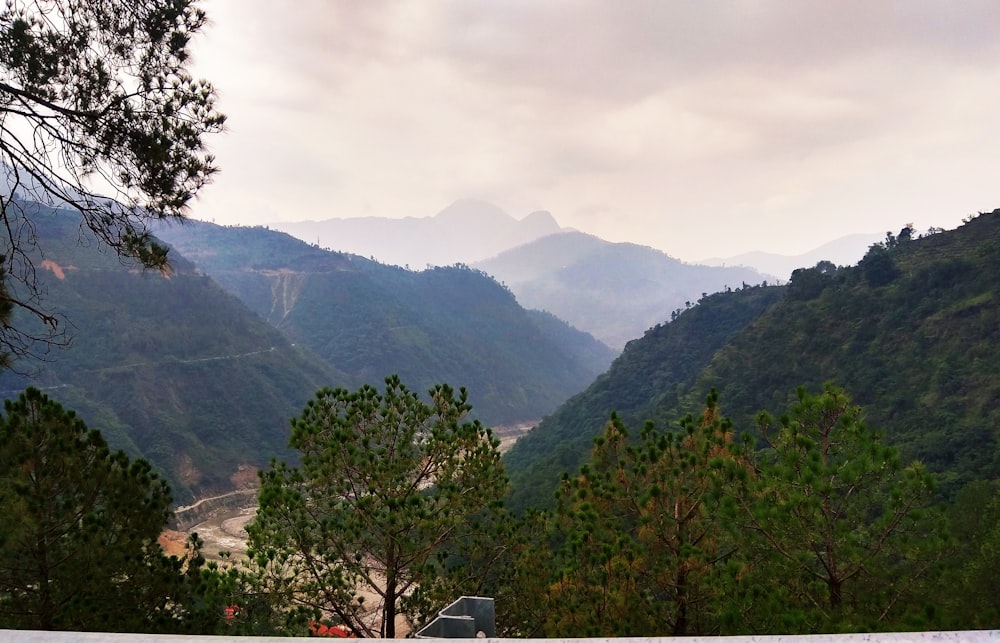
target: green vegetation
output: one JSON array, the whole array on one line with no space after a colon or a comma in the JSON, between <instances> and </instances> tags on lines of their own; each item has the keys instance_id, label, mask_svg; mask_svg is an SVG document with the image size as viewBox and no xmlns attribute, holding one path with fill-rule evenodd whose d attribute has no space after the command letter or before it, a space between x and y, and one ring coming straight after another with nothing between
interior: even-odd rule
<instances>
[{"instance_id":1,"label":"green vegetation","mask_svg":"<svg viewBox=\"0 0 1000 643\"><path fill-rule=\"evenodd\" d=\"M753 560L744 566L739 581L743 603L741 610L753 630L809 633L819 631L871 631L898 627L904 623L918 624L926 597L934 593L923 583L943 555L946 544L942 519L927 510L932 498L934 479L918 461L903 467L897 450L884 444L882 436L862 420L862 411L844 392L829 385L821 394L810 394L800 387L796 401L778 423L765 412L758 419L759 444L744 454L751 465L741 477L731 514L739 549L753 553Z\"/></svg>"},{"instance_id":2,"label":"green vegetation","mask_svg":"<svg viewBox=\"0 0 1000 643\"><path fill-rule=\"evenodd\" d=\"M543 627L549 636L686 635L716 631L717 614L729 598L724 590L728 566L732 564L735 545L724 537L720 505L727 487L722 460L735 458L729 451L731 434L717 416L713 399L700 421L685 417L681 433L661 433L647 422L637 446L629 446L627 429L617 416L612 416L589 461L576 476L564 476L555 513L558 537L564 544L557 550L556 581L548 592L549 614Z\"/></svg>"},{"instance_id":3,"label":"green vegetation","mask_svg":"<svg viewBox=\"0 0 1000 643\"><path fill-rule=\"evenodd\" d=\"M942 605L949 595L938 586L947 543L943 519L928 509L933 481L917 463L901 468L896 450L882 445L878 434L860 421L860 411L841 390L829 388L819 395L799 391L799 400L783 418L778 431L756 446L751 436L736 440L731 423L721 416L714 391L700 418L684 417L677 432L660 432L649 422L635 441L628 440L625 425L614 416L578 475L564 477L554 515L556 554L538 601L545 605L540 627L550 636L635 636L803 633L921 629L937 626L933 605Z\"/></svg>"},{"instance_id":4,"label":"green vegetation","mask_svg":"<svg viewBox=\"0 0 1000 643\"><path fill-rule=\"evenodd\" d=\"M14 306L7 288L7 276L5 264L5 257L0 254L0 325L9 327ZM11 367L12 357L9 347L0 342L0 370L5 370Z\"/></svg>"},{"instance_id":5,"label":"green vegetation","mask_svg":"<svg viewBox=\"0 0 1000 643\"><path fill-rule=\"evenodd\" d=\"M971 627L981 629L1000 627L1000 596L997 592L997 571L1000 567L1000 486L994 481L978 480L965 485L956 495L955 501L948 508L948 517L953 539L953 555L940 583L946 590L941 611L947 615L947 626L953 628Z\"/></svg>"},{"instance_id":6,"label":"green vegetation","mask_svg":"<svg viewBox=\"0 0 1000 643\"><path fill-rule=\"evenodd\" d=\"M424 390L437 381L464 381L484 399L476 417L495 425L537 419L588 383L610 360L609 348L546 314L522 310L507 290L482 274L460 266L416 273L314 248L282 234L260 229L230 228L192 223L181 229L197 237L201 231L208 235L200 253L194 244L183 245L208 266L233 265L235 270L215 273L258 311L259 316L175 250L169 276L121 263L116 255L92 251L96 240L81 231L78 215L34 203L31 212L35 235L46 242L46 254L32 257L39 266L36 283L67 317L59 323L73 340L71 350L57 351L44 342L34 347L46 360L22 363L18 371L0 371L0 390L11 396L32 384L77 411L86 421L100 424L108 442L132 456L146 458L169 481L179 502L232 489L232 476L241 466L262 467L274 456L287 457L284 424L316 389L326 386L356 386L395 371ZM45 333L43 324L14 309L13 322L27 333Z\"/></svg>"},{"instance_id":7,"label":"green vegetation","mask_svg":"<svg viewBox=\"0 0 1000 643\"><path fill-rule=\"evenodd\" d=\"M113 254L96 252L81 235L79 218L70 213L37 205L33 215L35 233L46 242L46 262L37 274L38 284L69 318L72 331L72 347L47 353L44 361L14 363L20 372L0 372L0 390L10 397L32 384L75 411L88 423L99 427L110 444L134 457L144 457L170 482L175 498L184 504L196 497L233 489L231 477L241 465L264 467L273 456L286 454L285 424L317 388L334 383L352 382L289 340L179 256L172 255L173 275L129 269ZM33 329L32 320L14 310L15 320L26 330Z\"/></svg>"},{"instance_id":8,"label":"green vegetation","mask_svg":"<svg viewBox=\"0 0 1000 643\"><path fill-rule=\"evenodd\" d=\"M189 76L189 44L207 19L193 0L157 0L92 2L79 0L51 3L11 0L0 10L0 168L5 184L0 191L1 247L7 279L17 283L7 300L53 335L22 331L22 324L0 326L0 347L17 355L29 354L33 339L59 339L59 317L49 312L34 274L42 267L35 260L45 240L34 234L33 202L62 205L75 212L82 231L115 253L149 267L166 269L167 250L150 235L146 225L153 219L183 219L187 204L216 170L213 157L205 148L205 136L221 131L225 118L214 107L215 92L209 83Z\"/></svg>"},{"instance_id":9,"label":"green vegetation","mask_svg":"<svg viewBox=\"0 0 1000 643\"><path fill-rule=\"evenodd\" d=\"M651 328L642 338L629 343L607 372L598 377L585 391L575 396L519 441L504 458L513 484L508 505L517 513L529 507L550 508L554 502L552 494L562 473L576 469L583 461L607 417L614 411L627 423L640 425L655 414L663 398L672 398L678 390L689 384L723 346L783 296L784 288L772 286L749 288L706 296L694 306L677 315L674 321Z\"/></svg>"},{"instance_id":10,"label":"green vegetation","mask_svg":"<svg viewBox=\"0 0 1000 643\"><path fill-rule=\"evenodd\" d=\"M166 483L155 475L145 460L130 461L122 451L111 453L98 431L89 431L79 419L35 389L28 389L15 401L6 401L0 424L0 505L6 518L0 531L0 628L145 631L176 619L171 602L177 588L169 582L181 578L175 561L165 559L156 540L167 520L171 498Z\"/></svg>"},{"instance_id":11,"label":"green vegetation","mask_svg":"<svg viewBox=\"0 0 1000 643\"><path fill-rule=\"evenodd\" d=\"M700 390L717 387L731 417L747 421L757 409L777 408L788 402L787 392L800 384L816 389L830 380L852 392L871 423L884 428L888 442L899 446L905 459L918 459L939 476L941 494L949 497L970 480L1000 478L1000 279L1000 210L976 217L954 231L916 238L911 234L889 235L885 244L875 246L858 267L821 271L821 267L797 272L789 286L789 296L765 313L754 327L734 338L680 397L664 399L657 412L668 417L690 404ZM823 286L808 297L795 295L794 286L803 276L817 276Z\"/></svg>"},{"instance_id":12,"label":"green vegetation","mask_svg":"<svg viewBox=\"0 0 1000 643\"><path fill-rule=\"evenodd\" d=\"M420 597L435 593L434 586L446 580L447 566L441 566L438 556L451 549L499 504L507 486L497 449L499 443L479 422L464 419L470 409L464 388L457 397L449 386L435 386L427 403L403 386L398 377L389 377L382 393L368 385L356 391L322 389L292 424L291 446L301 452L301 469L277 463L263 475L256 520L248 527L251 557L260 569L269 591L283 597L288 607L307 607L316 617L332 615L358 637L395 638L397 613L413 607Z\"/></svg>"},{"instance_id":13,"label":"green vegetation","mask_svg":"<svg viewBox=\"0 0 1000 643\"><path fill-rule=\"evenodd\" d=\"M588 336L541 313L525 311L508 290L483 273L461 265L413 271L311 246L284 234L260 228L219 227L205 222L163 228L158 234L274 326L359 383L379 382L385 373L393 372L420 391L443 381L462 381L477 398L476 417L494 426L538 419L590 383L612 360L611 350Z\"/></svg>"},{"instance_id":14,"label":"green vegetation","mask_svg":"<svg viewBox=\"0 0 1000 643\"><path fill-rule=\"evenodd\" d=\"M1000 626L993 574L1000 542L1000 490L990 482L966 484L951 506L932 506L934 480L917 461L906 466L843 391L830 386L815 394L799 388L795 401L777 421L764 412L759 417L759 443L722 416L714 390L699 417L684 416L674 430L662 431L649 421L635 440L619 417L613 415L584 467L562 479L556 509L511 519L500 506L507 480L491 432L468 417L467 396L441 384L425 403L392 376L383 389L321 390L292 423L291 445L301 452L301 468L277 463L261 476L260 507L251 531L249 559L206 565L195 536L184 559L166 558L154 540L168 517L169 491L145 463L108 450L100 435L33 388L8 404L0 423L0 509L23 518L0 529L0 627L214 634L302 634L319 622L337 624L356 635L392 637L399 618L414 628L460 593L498 597L498 631L505 636L643 636L898 631Z\"/></svg>"},{"instance_id":15,"label":"green vegetation","mask_svg":"<svg viewBox=\"0 0 1000 643\"><path fill-rule=\"evenodd\" d=\"M561 473L579 467L600 427L600 420L616 410L626 423L641 424L646 418L667 424L698 405L705 390L718 389L727 415L740 425L751 426L758 410L784 408L794 399L788 394L800 385L815 390L832 381L852 392L872 424L884 428L887 443L898 446L904 459L922 461L938 478L938 495L949 499L969 481L1000 479L1000 279L1000 211L974 217L959 229L919 237L907 229L875 246L857 267L837 267L827 262L796 271L787 287L752 288L710 295L629 345L608 372L546 419L508 454L507 462L512 482L511 508L520 512L528 507L549 507Z\"/></svg>"}]
</instances>

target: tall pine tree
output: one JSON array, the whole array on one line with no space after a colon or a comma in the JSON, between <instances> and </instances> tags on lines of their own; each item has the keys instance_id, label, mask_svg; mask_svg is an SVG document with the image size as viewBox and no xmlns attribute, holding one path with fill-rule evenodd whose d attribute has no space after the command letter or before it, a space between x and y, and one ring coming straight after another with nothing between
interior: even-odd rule
<instances>
[{"instance_id":1,"label":"tall pine tree","mask_svg":"<svg viewBox=\"0 0 1000 643\"><path fill-rule=\"evenodd\" d=\"M340 622L358 636L395 637L398 614L414 615L403 603L418 585L426 590L439 579L443 568L438 557L479 517L498 507L507 483L498 452L499 443L481 423L465 419L470 409L464 389L457 394L445 384L431 390L428 404L394 377L387 378L383 392L367 385L356 391L322 389L293 423L290 445L303 455L300 469L278 464L263 474L256 520L249 526L250 554L261 568L268 591L286 597L287 605L312 608L320 616Z\"/></svg>"},{"instance_id":2,"label":"tall pine tree","mask_svg":"<svg viewBox=\"0 0 1000 643\"><path fill-rule=\"evenodd\" d=\"M165 558L156 540L167 522L171 500L169 489L144 460L131 461L123 452L111 452L101 435L38 390L30 387L15 401L7 400L0 421L0 507L7 518L0 527L0 627L13 629L133 631L169 630L176 617L179 561Z\"/></svg>"}]
</instances>

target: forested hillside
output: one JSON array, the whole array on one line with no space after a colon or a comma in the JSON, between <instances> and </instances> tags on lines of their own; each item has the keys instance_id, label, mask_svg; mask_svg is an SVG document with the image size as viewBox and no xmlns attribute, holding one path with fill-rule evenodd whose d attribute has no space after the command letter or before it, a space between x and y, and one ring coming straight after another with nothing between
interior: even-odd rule
<instances>
[{"instance_id":1,"label":"forested hillside","mask_svg":"<svg viewBox=\"0 0 1000 643\"><path fill-rule=\"evenodd\" d=\"M612 412L617 412L625 421L641 426L643 420L654 413L662 397L688 385L721 347L783 296L783 288L776 286L750 288L708 296L667 324L658 324L642 337L629 343L607 372L598 377L586 390L572 398L516 444L506 457L507 468L512 480L510 506L517 511L532 506L549 506L552 501L551 493L560 474L576 470L590 451L594 437L600 434Z\"/></svg>"},{"instance_id":2,"label":"forested hillside","mask_svg":"<svg viewBox=\"0 0 1000 643\"><path fill-rule=\"evenodd\" d=\"M900 446L904 459L919 458L938 474L946 495L971 479L1000 478L1000 210L978 216L958 229L915 239L904 233L872 248L857 267L835 270L826 265L794 273L782 303L767 312L750 332L743 333L717 354L683 396L662 399L658 417L669 417L696 401L710 386L718 389L727 414L747 422L755 410L782 408L795 384L816 387L829 380L845 388L866 410L870 424L884 429L890 442Z\"/></svg>"},{"instance_id":3,"label":"forested hillside","mask_svg":"<svg viewBox=\"0 0 1000 643\"><path fill-rule=\"evenodd\" d=\"M460 266L413 271L311 246L288 235L263 228L224 227L194 222L162 229L158 234L278 329L357 380L377 384L389 373L396 373L415 390L423 391L441 382L467 388L476 416L493 425L537 419L589 384L612 361L612 351L588 335L541 314L526 311L503 286L481 272Z\"/></svg>"},{"instance_id":4,"label":"forested hillside","mask_svg":"<svg viewBox=\"0 0 1000 643\"><path fill-rule=\"evenodd\" d=\"M149 459L169 479L175 499L182 502L213 491L231 489L242 478L253 481L253 467L265 465L272 456L286 453L289 419L320 386L353 384L351 379L292 343L178 254L171 257L172 273L168 276L122 264L114 254L100 251L93 239L82 235L77 215L40 206L33 217L34 233L45 241L46 257L34 257L45 306L58 312L72 342L68 350L51 349L41 361L22 360L14 365L19 372L0 372L0 389L6 398L14 398L30 382L78 413L90 425L101 430L112 446ZM27 326L36 320L19 314L14 322Z\"/></svg>"},{"instance_id":5,"label":"forested hillside","mask_svg":"<svg viewBox=\"0 0 1000 643\"><path fill-rule=\"evenodd\" d=\"M815 389L828 381L844 388L864 407L869 423L885 430L889 442L900 446L904 460L920 458L940 477L939 493L949 495L969 480L1000 478L1000 210L977 216L959 229L916 238L909 228L873 247L857 266L839 269L828 262L795 272L787 287L744 290L708 297L670 323L631 343L609 372L543 422L528 439L522 440L507 458L514 483L515 508L548 504L560 473L575 470L588 455L591 441L613 409L635 423L650 418L667 427L688 412L697 412L710 388L718 389L722 411L736 422L738 431L751 431L756 411L784 409L797 385ZM715 343L717 316L723 309L735 324Z\"/></svg>"}]
</instances>

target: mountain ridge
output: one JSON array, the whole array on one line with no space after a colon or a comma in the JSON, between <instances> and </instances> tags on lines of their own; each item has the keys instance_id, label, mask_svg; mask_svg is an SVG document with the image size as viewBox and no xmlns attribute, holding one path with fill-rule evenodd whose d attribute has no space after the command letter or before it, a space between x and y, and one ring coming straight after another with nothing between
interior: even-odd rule
<instances>
[{"instance_id":1,"label":"mountain ridge","mask_svg":"<svg viewBox=\"0 0 1000 643\"><path fill-rule=\"evenodd\" d=\"M744 267L711 267L685 263L653 248L630 243L612 243L579 231L561 231L513 248L473 265L497 278L510 288L525 307L547 310L617 349L655 325L668 320L678 311L705 294L740 286L745 283L756 284L775 279Z\"/></svg>"},{"instance_id":2,"label":"mountain ridge","mask_svg":"<svg viewBox=\"0 0 1000 643\"><path fill-rule=\"evenodd\" d=\"M333 218L316 221L277 222L268 224L268 228L288 233L304 241L334 250L366 257L393 265L418 268L468 263L493 255L505 249L560 230L560 226L551 214L545 211L535 211L520 219L513 218L496 205L473 199L459 199L432 216L394 219L383 217Z\"/></svg>"},{"instance_id":3,"label":"mountain ridge","mask_svg":"<svg viewBox=\"0 0 1000 643\"><path fill-rule=\"evenodd\" d=\"M798 386L818 391L827 381L843 388L865 409L870 424L883 430L889 442L898 446L904 459L921 459L939 478L939 491L945 498L972 479L1000 479L1000 312L1000 209L974 218L958 229L919 236L907 230L873 246L856 266L840 267L822 263L794 271L787 285L743 288L706 297L671 320L630 343L608 372L545 419L506 455L516 509L547 505L561 473L575 471L588 455L592 442L613 410L637 429L646 420L675 429L679 418L702 410L707 392L717 390L722 412L733 420L737 432L752 431L757 411L785 409Z\"/></svg>"},{"instance_id":4,"label":"mountain ridge","mask_svg":"<svg viewBox=\"0 0 1000 643\"><path fill-rule=\"evenodd\" d=\"M414 271L310 245L285 233L262 228L224 227L198 222L159 230L158 235L184 255L192 257L204 271L277 328L359 381L378 383L388 374L396 373L415 391L443 382L468 388L475 411L485 421L503 425L537 419L586 385L613 360L613 352L592 337L566 325L554 324L519 306L510 291L480 271L463 266L438 267Z\"/></svg>"}]
</instances>

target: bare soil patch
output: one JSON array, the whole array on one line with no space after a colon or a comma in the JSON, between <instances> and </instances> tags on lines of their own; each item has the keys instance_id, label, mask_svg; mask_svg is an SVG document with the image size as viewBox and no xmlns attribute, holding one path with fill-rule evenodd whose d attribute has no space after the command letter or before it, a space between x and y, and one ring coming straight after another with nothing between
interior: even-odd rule
<instances>
[{"instance_id":1,"label":"bare soil patch","mask_svg":"<svg viewBox=\"0 0 1000 643\"><path fill-rule=\"evenodd\" d=\"M228 552L234 557L243 557L246 553L247 547L246 543L247 535L245 527L254 517L256 510L256 505L233 509L222 509L208 514L203 521L190 527L184 531L185 538L195 532L205 542L201 553L209 560L221 560L221 552Z\"/></svg>"}]
</instances>

